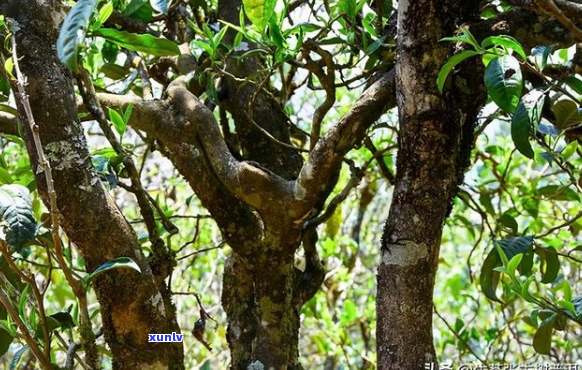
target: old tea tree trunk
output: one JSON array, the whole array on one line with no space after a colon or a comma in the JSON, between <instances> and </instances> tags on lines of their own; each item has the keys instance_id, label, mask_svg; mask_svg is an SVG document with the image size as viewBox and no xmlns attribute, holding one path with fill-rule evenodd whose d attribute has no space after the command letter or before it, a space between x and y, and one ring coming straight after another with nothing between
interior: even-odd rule
<instances>
[{"instance_id":1,"label":"old tea tree trunk","mask_svg":"<svg viewBox=\"0 0 582 370\"><path fill-rule=\"evenodd\" d=\"M396 85L400 124L397 176L392 203L382 239L382 259L378 269L377 325L378 369L425 369L425 364L436 361L432 335L432 297L443 223L450 209L451 201L468 165L473 139L473 123L483 98L483 90L473 85L481 79L479 74L467 80L473 96L466 96L453 87L443 95L437 92L436 80L439 69L451 54L451 43L438 43L440 38L454 34L457 27L473 19L478 9L478 1L450 0L423 0L419 1L400 1L398 11L398 38L396 76ZM476 67L467 69L477 72Z\"/></svg>"},{"instance_id":2,"label":"old tea tree trunk","mask_svg":"<svg viewBox=\"0 0 582 370\"><path fill-rule=\"evenodd\" d=\"M14 21L18 29L15 33L21 69L28 82L26 87L44 151L52 168L58 209L63 227L68 237L80 250L89 273L105 262L120 256L132 257L139 265L142 273L131 270L114 270L102 275L94 280L94 286L100 306L104 335L111 351L114 369L126 370L183 369L183 349L181 343L148 343L148 334L179 332L174 308L170 301L169 293L162 285L156 284L156 279L142 253L135 233L111 198L105 191L92 165L83 131L77 116L72 75L58 60L54 46L58 35L58 27L65 15L60 0L2 0L0 4L0 13ZM21 104L19 104L28 150L35 169L39 166L29 124ZM38 188L46 203L48 198L43 171L36 171ZM97 363L95 358L87 359L87 363Z\"/></svg>"}]
</instances>

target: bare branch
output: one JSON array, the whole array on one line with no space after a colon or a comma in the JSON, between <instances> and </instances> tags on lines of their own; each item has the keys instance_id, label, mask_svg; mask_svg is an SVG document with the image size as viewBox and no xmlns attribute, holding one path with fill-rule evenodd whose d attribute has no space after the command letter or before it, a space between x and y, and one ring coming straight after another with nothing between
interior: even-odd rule
<instances>
[{"instance_id":1,"label":"bare branch","mask_svg":"<svg viewBox=\"0 0 582 370\"><path fill-rule=\"evenodd\" d=\"M303 167L295 184L294 194L297 202L295 211L300 218L306 216L313 206L325 200L335 183L332 179L337 177L341 168L341 163L344 155L362 140L367 130L387 109L395 106L396 102L394 90L394 71L386 72L373 84L369 87L346 115L342 117L338 124L329 131L317 144Z\"/></svg>"}]
</instances>

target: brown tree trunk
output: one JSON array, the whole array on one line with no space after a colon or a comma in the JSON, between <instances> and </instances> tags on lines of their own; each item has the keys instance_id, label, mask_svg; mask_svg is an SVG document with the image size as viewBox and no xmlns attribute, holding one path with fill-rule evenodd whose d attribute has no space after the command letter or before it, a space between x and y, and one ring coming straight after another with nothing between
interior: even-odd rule
<instances>
[{"instance_id":1,"label":"brown tree trunk","mask_svg":"<svg viewBox=\"0 0 582 370\"><path fill-rule=\"evenodd\" d=\"M475 118L484 98L483 89L479 87L480 75L476 64L471 68L472 78L468 80L469 94L463 94L463 90L453 88L442 95L436 89L437 72L451 54L452 44L437 42L443 37L453 35L458 26L475 18L479 2L459 0L399 1L398 18L398 47L396 73L396 85L400 124L396 182L390 211L382 238L382 259L378 269L377 323L378 369L424 369L426 363L436 362L432 333L433 291L443 224L451 208L452 201L470 159Z\"/></svg>"},{"instance_id":2,"label":"brown tree trunk","mask_svg":"<svg viewBox=\"0 0 582 370\"><path fill-rule=\"evenodd\" d=\"M230 273L225 274L223 290L223 305L229 319L229 325L227 337L231 351L231 369L245 370L254 365L258 370L262 364L265 368L296 370L302 369L298 361L299 307L295 303L295 267L292 259L274 258L264 264L257 264L251 267L249 263L242 262L240 256L231 256L228 268Z\"/></svg>"},{"instance_id":3,"label":"brown tree trunk","mask_svg":"<svg viewBox=\"0 0 582 370\"><path fill-rule=\"evenodd\" d=\"M58 210L61 216L62 225L69 238L82 253L88 273L113 258L124 256L134 259L142 270L141 274L131 270L112 270L96 278L93 283L99 301L105 339L111 349L114 369L132 370L149 369L183 369L183 349L181 343L148 343L148 334L168 334L180 332L168 291L157 284L153 273L143 255L135 233L110 196L106 192L93 168L82 127L78 121L72 75L58 60L55 47L59 24L64 18L65 13L60 0L11 0L0 2L0 13L17 22L18 29L15 34L21 69L28 83L26 87L44 151L52 168ZM29 123L20 104L19 106L29 152L35 169L39 166ZM36 178L40 193L47 204L48 195L43 171L36 171Z\"/></svg>"}]
</instances>

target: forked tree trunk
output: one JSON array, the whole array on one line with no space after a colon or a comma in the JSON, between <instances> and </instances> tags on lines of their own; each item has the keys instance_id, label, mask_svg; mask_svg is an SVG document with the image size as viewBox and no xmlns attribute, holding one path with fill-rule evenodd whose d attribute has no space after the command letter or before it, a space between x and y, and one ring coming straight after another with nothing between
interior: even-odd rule
<instances>
[{"instance_id":1,"label":"forked tree trunk","mask_svg":"<svg viewBox=\"0 0 582 370\"><path fill-rule=\"evenodd\" d=\"M236 254L229 257L225 271L222 301L229 320L227 338L231 351L231 368L237 370L255 369L265 368L296 370L302 369L298 359L299 309L304 302L297 299L297 295L303 290L296 285L296 279L300 276L295 269L293 257L283 252L279 255L274 253L259 260L247 260ZM313 282L319 286L322 275ZM272 250L281 250L281 248L271 245Z\"/></svg>"}]
</instances>

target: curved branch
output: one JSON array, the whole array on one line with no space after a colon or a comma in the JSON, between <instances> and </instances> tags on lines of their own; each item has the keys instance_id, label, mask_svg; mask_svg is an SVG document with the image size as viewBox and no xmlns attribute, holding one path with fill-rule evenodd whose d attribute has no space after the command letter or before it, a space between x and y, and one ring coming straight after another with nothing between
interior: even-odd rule
<instances>
[{"instance_id":1,"label":"curved branch","mask_svg":"<svg viewBox=\"0 0 582 370\"><path fill-rule=\"evenodd\" d=\"M367 89L350 110L317 144L303 167L295 184L294 195L297 202L294 212L300 217L306 216L315 205L318 213L317 205L325 200L335 183L334 179L339 175L342 160L347 152L353 148L364 136L368 128L388 109L396 106L396 100L394 86L394 70L382 74L380 78Z\"/></svg>"},{"instance_id":2,"label":"curved branch","mask_svg":"<svg viewBox=\"0 0 582 370\"><path fill-rule=\"evenodd\" d=\"M290 183L276 174L251 162L239 162L230 152L224 141L213 113L194 95L187 90L184 78L179 78L170 85L167 91L168 96L174 106L182 112L188 122L195 126L194 130L201 143L201 147L209 161L215 174L223 185L238 198L258 210L263 210L269 205L265 200L286 198L291 188Z\"/></svg>"}]
</instances>

